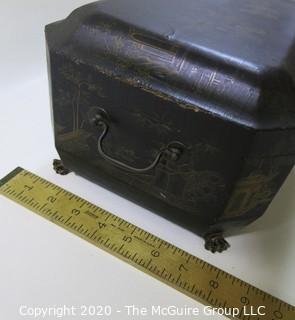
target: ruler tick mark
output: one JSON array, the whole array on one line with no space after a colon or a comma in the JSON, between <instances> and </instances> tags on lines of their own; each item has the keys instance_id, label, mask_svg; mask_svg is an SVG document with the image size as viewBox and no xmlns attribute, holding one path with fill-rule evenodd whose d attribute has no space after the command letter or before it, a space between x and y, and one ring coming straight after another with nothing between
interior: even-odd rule
<instances>
[{"instance_id":1,"label":"ruler tick mark","mask_svg":"<svg viewBox=\"0 0 295 320\"><path fill-rule=\"evenodd\" d=\"M236 302L231 298L235 296L242 297L246 295L254 305L267 305L272 312L282 312L284 320L290 320L295 319L294 312L294 307L281 301L217 268L173 245L134 225L55 185L41 178L23 170L6 183L0 188L1 194L27 207L56 224L62 226L67 230L82 237L95 245L124 260L130 264L164 282L174 288L192 297L196 300L215 306L226 308L227 304L231 308ZM89 216L82 215L78 216L73 215L72 208L78 208L82 209L85 205L93 213L98 212L102 215L94 219L89 219ZM209 284L210 279L217 279L220 287L213 291ZM259 320L259 317L252 317L240 314L237 318L248 320ZM52 195L59 200L55 203L43 202ZM151 259L151 253L153 249L160 252L160 256ZM179 265L186 266L188 270L179 274ZM225 301L222 292L222 285L226 289L228 294ZM25 186L32 186L34 183L34 192L30 193ZM115 229L111 228L111 224L104 224L109 218ZM103 228L98 230L98 221ZM128 241L123 241L124 236Z\"/></svg>"}]
</instances>

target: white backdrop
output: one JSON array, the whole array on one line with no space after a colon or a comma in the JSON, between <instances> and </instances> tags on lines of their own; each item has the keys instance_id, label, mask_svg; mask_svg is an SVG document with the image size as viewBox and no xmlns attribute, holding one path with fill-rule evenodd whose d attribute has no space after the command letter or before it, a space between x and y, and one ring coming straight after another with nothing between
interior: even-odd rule
<instances>
[{"instance_id":1,"label":"white backdrop","mask_svg":"<svg viewBox=\"0 0 295 320\"><path fill-rule=\"evenodd\" d=\"M213 255L203 250L203 240L191 233L73 174L65 177L58 176L52 171L51 161L57 156L54 146L50 117L44 34L43 29L47 23L64 18L75 8L88 2L78 0L8 1L0 0L0 95L1 99L0 114L0 177L4 176L18 165L32 171L180 247L286 301L295 305L295 196L295 175L292 173L264 217L235 236L228 238L232 246L229 251L221 255ZM0 202L1 229L0 234L0 318L7 320L22 319L18 309L21 305L46 307L51 306L110 305L115 309L122 309L126 305L144 306L149 308L153 305L195 306L202 308L199 304L179 293L46 221L25 209L1 197ZM123 312L112 317L112 319L132 319ZM205 315L197 319L209 319Z\"/></svg>"}]
</instances>

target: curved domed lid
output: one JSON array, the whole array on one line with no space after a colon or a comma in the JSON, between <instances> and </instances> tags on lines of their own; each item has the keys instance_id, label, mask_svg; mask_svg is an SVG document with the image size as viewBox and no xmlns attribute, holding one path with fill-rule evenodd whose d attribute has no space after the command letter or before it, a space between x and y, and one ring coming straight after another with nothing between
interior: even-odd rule
<instances>
[{"instance_id":1,"label":"curved domed lid","mask_svg":"<svg viewBox=\"0 0 295 320\"><path fill-rule=\"evenodd\" d=\"M247 127L258 129L295 128L295 2L291 0L247 0L188 0L181 2L177 0L104 0L80 8L64 21L48 26L46 30L50 50L67 55L71 58L94 66L101 71L168 99L175 101L182 107L204 111Z\"/></svg>"}]
</instances>

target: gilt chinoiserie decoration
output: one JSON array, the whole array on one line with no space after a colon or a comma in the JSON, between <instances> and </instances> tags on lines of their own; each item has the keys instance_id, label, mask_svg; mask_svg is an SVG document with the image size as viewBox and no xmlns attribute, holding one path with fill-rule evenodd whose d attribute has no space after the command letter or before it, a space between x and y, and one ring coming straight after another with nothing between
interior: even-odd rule
<instances>
[{"instance_id":1,"label":"gilt chinoiserie decoration","mask_svg":"<svg viewBox=\"0 0 295 320\"><path fill-rule=\"evenodd\" d=\"M290 0L248 0L188 0L181 3L175 0L105 0L86 5L76 10L65 20L48 25L46 30L52 109L56 146L61 159L54 162L56 172L63 174L73 171L118 193L189 229L205 238L205 247L213 252L221 252L229 247L223 235L234 228L245 226L263 215L294 165L295 155L295 2Z\"/></svg>"}]
</instances>

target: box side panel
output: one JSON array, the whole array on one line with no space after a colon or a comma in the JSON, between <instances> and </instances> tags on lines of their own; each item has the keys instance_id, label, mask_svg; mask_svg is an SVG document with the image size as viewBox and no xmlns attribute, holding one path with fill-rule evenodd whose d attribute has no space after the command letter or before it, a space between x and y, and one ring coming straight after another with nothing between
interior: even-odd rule
<instances>
[{"instance_id":1,"label":"box side panel","mask_svg":"<svg viewBox=\"0 0 295 320\"><path fill-rule=\"evenodd\" d=\"M241 175L238 179L226 209L220 220L224 222L229 221L236 221L237 225L247 219L250 222L263 215L279 190L295 164L295 130L276 130L274 131L263 131L255 133L255 138L249 154L246 158Z\"/></svg>"}]
</instances>

